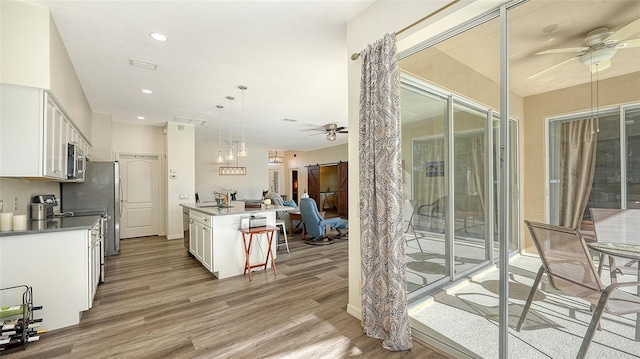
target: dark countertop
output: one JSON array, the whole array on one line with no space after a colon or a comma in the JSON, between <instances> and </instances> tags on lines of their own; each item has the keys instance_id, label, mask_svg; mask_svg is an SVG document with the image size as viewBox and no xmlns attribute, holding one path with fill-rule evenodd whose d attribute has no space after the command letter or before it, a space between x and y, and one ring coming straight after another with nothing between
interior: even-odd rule
<instances>
[{"instance_id":1,"label":"dark countertop","mask_svg":"<svg viewBox=\"0 0 640 359\"><path fill-rule=\"evenodd\" d=\"M216 206L215 202L205 202L201 203L181 203L180 206L189 209L195 210L206 214L215 216L228 215L234 215L251 214L257 212L286 211L296 209L293 207L269 205L268 206L262 205L262 208L246 208L233 206L229 207L220 207Z\"/></svg>"},{"instance_id":2,"label":"dark countertop","mask_svg":"<svg viewBox=\"0 0 640 359\"><path fill-rule=\"evenodd\" d=\"M45 221L27 221L27 229L22 231L0 231L0 237L19 235L37 234L51 232L66 231L81 230L85 229L87 230L91 229L100 216L82 216L78 217L69 217L48 219Z\"/></svg>"}]
</instances>

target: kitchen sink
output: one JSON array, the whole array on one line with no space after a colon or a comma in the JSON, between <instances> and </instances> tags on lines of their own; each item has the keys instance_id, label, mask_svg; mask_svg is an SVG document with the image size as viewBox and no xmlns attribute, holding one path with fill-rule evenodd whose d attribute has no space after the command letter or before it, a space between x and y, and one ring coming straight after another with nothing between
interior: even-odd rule
<instances>
[{"instance_id":1,"label":"kitchen sink","mask_svg":"<svg viewBox=\"0 0 640 359\"><path fill-rule=\"evenodd\" d=\"M201 208L231 208L234 206L222 205L212 204L210 205L199 205L196 207Z\"/></svg>"}]
</instances>

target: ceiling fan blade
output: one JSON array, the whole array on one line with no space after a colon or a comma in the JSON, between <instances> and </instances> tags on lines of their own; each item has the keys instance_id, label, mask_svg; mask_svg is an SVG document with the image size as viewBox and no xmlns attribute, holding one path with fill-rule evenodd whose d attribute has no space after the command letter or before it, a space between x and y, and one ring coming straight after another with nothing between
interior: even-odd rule
<instances>
[{"instance_id":1,"label":"ceiling fan blade","mask_svg":"<svg viewBox=\"0 0 640 359\"><path fill-rule=\"evenodd\" d=\"M640 33L640 18L624 26L620 29L612 34L604 40L604 42L611 41L618 42L623 40L637 33Z\"/></svg>"},{"instance_id":2,"label":"ceiling fan blade","mask_svg":"<svg viewBox=\"0 0 640 359\"><path fill-rule=\"evenodd\" d=\"M636 38L634 39L626 40L619 43L616 47L617 48L622 49L631 48L635 48L640 47L640 38ZM625 45L621 46L619 46L623 44Z\"/></svg>"},{"instance_id":3,"label":"ceiling fan blade","mask_svg":"<svg viewBox=\"0 0 640 359\"><path fill-rule=\"evenodd\" d=\"M570 48L564 48L552 49L539 52L535 53L535 55L553 54L557 53L561 53L580 52L585 51L589 49L588 47L572 47Z\"/></svg>"},{"instance_id":4,"label":"ceiling fan blade","mask_svg":"<svg viewBox=\"0 0 640 359\"><path fill-rule=\"evenodd\" d=\"M576 60L578 58L577 56L568 59L552 66L547 68L528 77L527 76L527 80L530 79L534 78L550 71L554 69L572 61Z\"/></svg>"},{"instance_id":5,"label":"ceiling fan blade","mask_svg":"<svg viewBox=\"0 0 640 359\"><path fill-rule=\"evenodd\" d=\"M314 136L326 134L324 131L322 132L315 133L308 135L310 136Z\"/></svg>"},{"instance_id":6,"label":"ceiling fan blade","mask_svg":"<svg viewBox=\"0 0 640 359\"><path fill-rule=\"evenodd\" d=\"M348 130L345 129L343 130L338 131L338 133L348 133Z\"/></svg>"}]
</instances>

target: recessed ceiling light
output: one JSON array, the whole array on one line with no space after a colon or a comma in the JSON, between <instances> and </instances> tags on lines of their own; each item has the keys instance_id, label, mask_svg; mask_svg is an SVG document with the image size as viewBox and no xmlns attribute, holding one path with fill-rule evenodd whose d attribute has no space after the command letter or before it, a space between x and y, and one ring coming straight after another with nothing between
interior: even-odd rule
<instances>
[{"instance_id":1,"label":"recessed ceiling light","mask_svg":"<svg viewBox=\"0 0 640 359\"><path fill-rule=\"evenodd\" d=\"M152 90L148 89L142 89L141 92L147 94L152 94L153 92Z\"/></svg>"},{"instance_id":2,"label":"recessed ceiling light","mask_svg":"<svg viewBox=\"0 0 640 359\"><path fill-rule=\"evenodd\" d=\"M154 33L150 33L150 35L153 39L163 42L168 40L167 36L161 33L157 32L152 32Z\"/></svg>"},{"instance_id":3,"label":"recessed ceiling light","mask_svg":"<svg viewBox=\"0 0 640 359\"><path fill-rule=\"evenodd\" d=\"M143 120L146 118L143 116L137 116L137 119L139 120Z\"/></svg>"}]
</instances>

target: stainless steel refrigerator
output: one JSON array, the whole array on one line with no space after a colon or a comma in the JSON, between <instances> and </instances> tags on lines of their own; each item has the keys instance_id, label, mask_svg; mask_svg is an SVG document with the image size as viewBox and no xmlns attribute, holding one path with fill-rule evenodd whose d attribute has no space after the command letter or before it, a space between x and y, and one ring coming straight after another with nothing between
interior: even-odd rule
<instances>
[{"instance_id":1,"label":"stainless steel refrigerator","mask_svg":"<svg viewBox=\"0 0 640 359\"><path fill-rule=\"evenodd\" d=\"M105 241L105 256L119 255L120 245L120 227L122 188L118 162L87 161L84 183L61 183L61 212L73 212L74 216L93 215L106 209L107 220L104 237Z\"/></svg>"}]
</instances>

